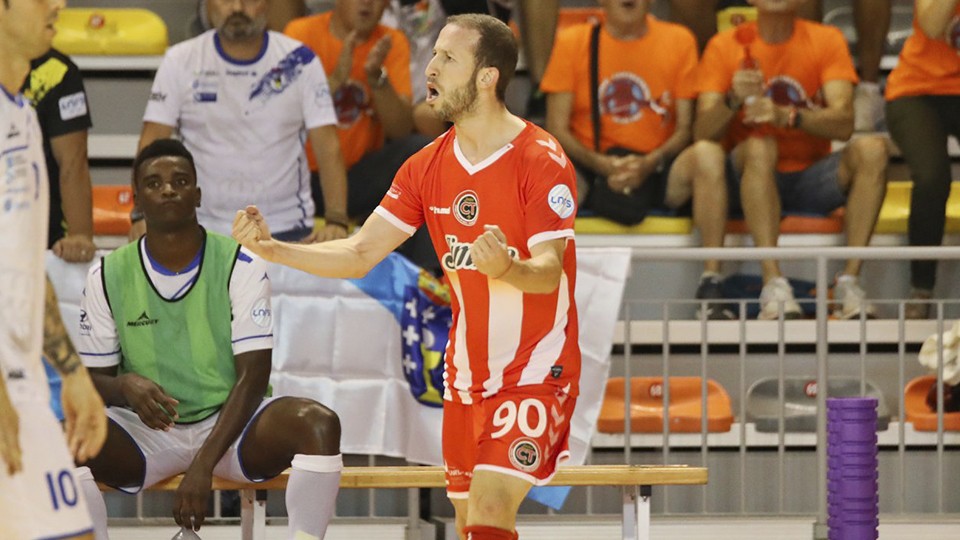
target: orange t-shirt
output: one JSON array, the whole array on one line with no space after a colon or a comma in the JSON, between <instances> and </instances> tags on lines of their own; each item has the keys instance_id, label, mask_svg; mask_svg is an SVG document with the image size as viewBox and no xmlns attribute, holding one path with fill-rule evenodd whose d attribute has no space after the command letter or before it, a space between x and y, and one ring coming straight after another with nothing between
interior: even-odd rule
<instances>
[{"instance_id":1,"label":"orange t-shirt","mask_svg":"<svg viewBox=\"0 0 960 540\"><path fill-rule=\"evenodd\" d=\"M946 32L947 40L933 40L921 30L916 12L914 12L913 33L907 40L901 52L897 66L888 77L886 89L886 100L893 100L901 97L923 95L960 95L960 6L958 6Z\"/></svg>"},{"instance_id":2,"label":"orange t-shirt","mask_svg":"<svg viewBox=\"0 0 960 540\"><path fill-rule=\"evenodd\" d=\"M383 146L384 142L384 129L375 115L371 92L363 67L367 55L382 36L391 35L392 45L383 64L391 85L399 95L409 98L412 96L410 77L410 52L409 43L402 32L378 24L367 40L354 49L352 66L348 78L334 94L333 99L338 119L338 131L342 153L346 167L351 167L366 154ZM293 20L286 26L285 34L302 42L314 51L329 76L337 64L343 45L330 31L332 11ZM317 167L313 153L308 142L307 155L311 170L316 171Z\"/></svg>"},{"instance_id":3,"label":"orange t-shirt","mask_svg":"<svg viewBox=\"0 0 960 540\"><path fill-rule=\"evenodd\" d=\"M628 148L638 152L647 153L661 146L675 131L675 100L695 98L697 47L694 37L685 27L660 21L647 15L648 33L639 39L627 41L616 40L605 29L600 32L598 73L601 122L601 152L613 147ZM573 106L570 121L571 133L585 146L593 150L593 126L591 118L590 73L590 37L593 24L581 24L565 29L558 34L551 57L540 87L544 93L573 92Z\"/></svg>"},{"instance_id":4,"label":"orange t-shirt","mask_svg":"<svg viewBox=\"0 0 960 540\"><path fill-rule=\"evenodd\" d=\"M749 47L765 78L765 94L781 106L791 105L805 110L824 107L823 85L831 81L848 81L855 84L858 80L845 40L839 29L798 19L795 23L793 33L787 41L776 45L765 43L758 37ZM739 69L744 57L744 47L735 40L735 28L715 35L709 42L700 63L697 90L701 93L727 93L731 90L734 73ZM779 159L776 169L781 172L793 172L805 169L830 153L830 140L812 135L798 129L769 128L778 141ZM746 126L742 121L742 113L731 121L724 143L729 150L746 139L754 128ZM742 24L756 26L755 21Z\"/></svg>"}]
</instances>

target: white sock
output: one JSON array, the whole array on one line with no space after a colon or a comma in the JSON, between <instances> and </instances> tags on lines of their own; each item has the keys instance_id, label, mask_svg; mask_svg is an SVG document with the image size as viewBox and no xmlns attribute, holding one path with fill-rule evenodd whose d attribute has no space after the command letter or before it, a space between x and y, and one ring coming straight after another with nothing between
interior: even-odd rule
<instances>
[{"instance_id":1,"label":"white sock","mask_svg":"<svg viewBox=\"0 0 960 540\"><path fill-rule=\"evenodd\" d=\"M339 454L331 456L296 454L292 462L292 471L289 478L285 497L289 520L289 540L306 540L323 539L328 525L335 512L342 468L342 456Z\"/></svg>"},{"instance_id":2,"label":"white sock","mask_svg":"<svg viewBox=\"0 0 960 540\"><path fill-rule=\"evenodd\" d=\"M94 529L94 536L95 540L109 540L109 536L107 530L107 514L104 499L89 468L87 467L79 467L74 470L74 474L87 505L88 511L92 521Z\"/></svg>"}]
</instances>

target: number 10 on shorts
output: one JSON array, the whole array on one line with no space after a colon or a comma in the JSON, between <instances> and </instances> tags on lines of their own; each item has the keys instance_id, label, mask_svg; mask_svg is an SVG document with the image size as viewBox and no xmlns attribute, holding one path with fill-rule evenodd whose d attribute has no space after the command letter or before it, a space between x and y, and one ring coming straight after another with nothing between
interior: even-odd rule
<instances>
[{"instance_id":1,"label":"number 10 on shorts","mask_svg":"<svg viewBox=\"0 0 960 540\"><path fill-rule=\"evenodd\" d=\"M58 511L61 506L68 507L72 507L76 505L78 501L78 494L74 478L70 471L62 468L59 472L47 472L45 475L46 482L54 511Z\"/></svg>"}]
</instances>

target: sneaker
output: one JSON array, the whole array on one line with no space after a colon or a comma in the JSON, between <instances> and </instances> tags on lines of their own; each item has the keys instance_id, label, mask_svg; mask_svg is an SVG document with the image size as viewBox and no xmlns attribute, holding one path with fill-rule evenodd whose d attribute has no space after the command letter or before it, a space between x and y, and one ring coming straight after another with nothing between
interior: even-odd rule
<instances>
[{"instance_id":1,"label":"sneaker","mask_svg":"<svg viewBox=\"0 0 960 540\"><path fill-rule=\"evenodd\" d=\"M931 310L933 304L928 302L932 297L932 291L923 289L912 289L910 301L905 304L904 311L904 318L910 320L920 320L929 319Z\"/></svg>"},{"instance_id":2,"label":"sneaker","mask_svg":"<svg viewBox=\"0 0 960 540\"><path fill-rule=\"evenodd\" d=\"M701 279L694 297L699 300L723 300L722 285L719 276L715 275L704 275ZM722 301L706 303L706 318L712 320L733 320L737 318L734 309L728 302ZM698 304L696 315L697 319L703 319L704 315L701 310L703 304Z\"/></svg>"},{"instance_id":3,"label":"sneaker","mask_svg":"<svg viewBox=\"0 0 960 540\"><path fill-rule=\"evenodd\" d=\"M834 302L833 317L840 319L855 319L861 317L861 312L865 313L867 318L876 318L876 307L867 300L864 290L860 287L858 277L849 275L842 275L837 278L833 292Z\"/></svg>"},{"instance_id":4,"label":"sneaker","mask_svg":"<svg viewBox=\"0 0 960 540\"><path fill-rule=\"evenodd\" d=\"M768 281L761 290L760 298L761 308L757 318L761 320L778 320L782 308L784 319L802 319L802 311L793 294L792 288L787 279L781 276Z\"/></svg>"},{"instance_id":5,"label":"sneaker","mask_svg":"<svg viewBox=\"0 0 960 540\"><path fill-rule=\"evenodd\" d=\"M855 89L854 98L855 132L873 132L880 129L884 121L884 112L885 102L878 83L860 82Z\"/></svg>"}]
</instances>

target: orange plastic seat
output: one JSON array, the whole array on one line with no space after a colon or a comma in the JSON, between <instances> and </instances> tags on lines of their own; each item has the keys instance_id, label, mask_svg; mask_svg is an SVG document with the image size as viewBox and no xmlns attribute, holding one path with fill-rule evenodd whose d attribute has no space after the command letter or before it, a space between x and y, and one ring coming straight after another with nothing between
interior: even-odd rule
<instances>
[{"instance_id":1,"label":"orange plastic seat","mask_svg":"<svg viewBox=\"0 0 960 540\"><path fill-rule=\"evenodd\" d=\"M717 11L717 26L718 32L722 32L748 21L755 21L757 18L757 9L754 7L749 7L733 6Z\"/></svg>"},{"instance_id":2,"label":"orange plastic seat","mask_svg":"<svg viewBox=\"0 0 960 540\"><path fill-rule=\"evenodd\" d=\"M826 217L794 215L787 215L781 220L780 229L780 234L837 234L843 231L845 209L841 207ZM734 234L748 234L749 230L744 219L736 219L727 221L726 233Z\"/></svg>"},{"instance_id":3,"label":"orange plastic seat","mask_svg":"<svg viewBox=\"0 0 960 540\"><path fill-rule=\"evenodd\" d=\"M129 185L95 185L93 189L93 223L95 235L127 235L130 229L130 212L133 208L133 199L132 190Z\"/></svg>"},{"instance_id":4,"label":"orange plastic seat","mask_svg":"<svg viewBox=\"0 0 960 540\"><path fill-rule=\"evenodd\" d=\"M631 431L641 433L658 433L663 431L664 409L663 397L664 389L662 377L634 377L631 381ZM671 432L700 432L702 414L701 377L669 377L670 391L669 419ZM624 430L624 412L625 378L610 378L607 383L605 394L597 425L600 432L621 434ZM733 419L730 398L727 392L715 380L707 380L707 427L709 432L726 432L730 430Z\"/></svg>"},{"instance_id":5,"label":"orange plastic seat","mask_svg":"<svg viewBox=\"0 0 960 540\"><path fill-rule=\"evenodd\" d=\"M915 378L908 383L905 389L905 404L906 420L914 425L914 429L918 431L937 431L937 414L926 405L926 397L931 387L936 384L936 376L929 375ZM944 430L949 431L960 431L960 412L944 413Z\"/></svg>"}]
</instances>

